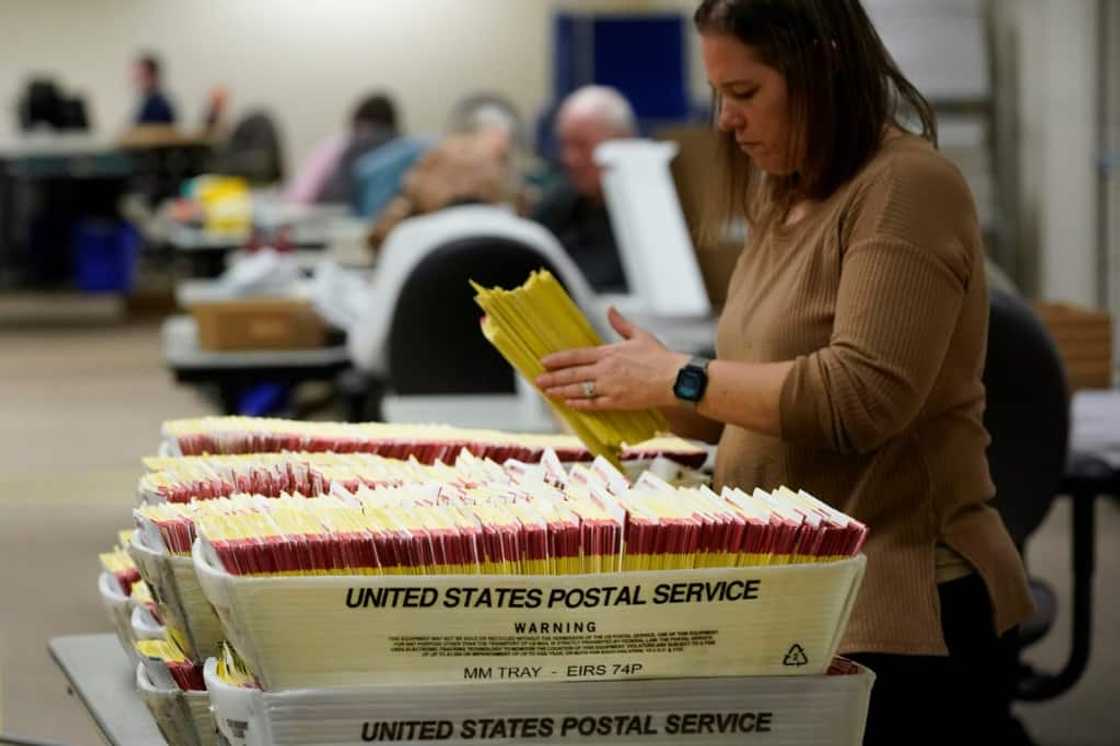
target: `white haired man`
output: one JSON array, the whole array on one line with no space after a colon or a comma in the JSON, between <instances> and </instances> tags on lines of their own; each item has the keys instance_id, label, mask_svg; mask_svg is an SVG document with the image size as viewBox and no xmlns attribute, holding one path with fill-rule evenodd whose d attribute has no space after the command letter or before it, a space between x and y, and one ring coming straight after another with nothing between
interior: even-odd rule
<instances>
[{"instance_id":1,"label":"white haired man","mask_svg":"<svg viewBox=\"0 0 1120 746\"><path fill-rule=\"evenodd\" d=\"M567 181L544 196L533 217L553 232L597 292L626 292L627 283L603 197L600 171L593 158L594 149L603 141L636 136L636 122L632 107L616 89L600 86L585 86L565 98L556 116L556 131L561 160Z\"/></svg>"}]
</instances>

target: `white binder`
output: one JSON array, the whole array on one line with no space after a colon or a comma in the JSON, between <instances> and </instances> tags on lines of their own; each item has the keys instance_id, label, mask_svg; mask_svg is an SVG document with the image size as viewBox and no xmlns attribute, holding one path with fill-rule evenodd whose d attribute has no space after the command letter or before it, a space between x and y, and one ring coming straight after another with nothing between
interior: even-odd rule
<instances>
[{"instance_id":1,"label":"white binder","mask_svg":"<svg viewBox=\"0 0 1120 746\"><path fill-rule=\"evenodd\" d=\"M634 311L662 318L693 318L711 316L711 308L681 207L668 166L678 150L677 144L638 139L609 140L597 147L594 156L603 171L603 187L612 225L631 290L636 297Z\"/></svg>"}]
</instances>

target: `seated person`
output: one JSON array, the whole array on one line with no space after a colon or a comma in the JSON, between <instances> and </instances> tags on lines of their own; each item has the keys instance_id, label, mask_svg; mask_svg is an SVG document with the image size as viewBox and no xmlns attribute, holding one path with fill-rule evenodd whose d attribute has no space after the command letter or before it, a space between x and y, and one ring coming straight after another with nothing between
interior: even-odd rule
<instances>
[{"instance_id":1,"label":"seated person","mask_svg":"<svg viewBox=\"0 0 1120 746\"><path fill-rule=\"evenodd\" d=\"M333 165L333 169L315 199L321 203L355 204L355 188L354 167L361 159L397 137L398 131L396 107L387 94L374 94L361 101L352 114L350 134Z\"/></svg>"},{"instance_id":2,"label":"seated person","mask_svg":"<svg viewBox=\"0 0 1120 746\"><path fill-rule=\"evenodd\" d=\"M161 63L154 54L147 53L140 56L134 64L134 80L141 94L141 102L134 118L134 125L173 125L176 120L175 110L161 88Z\"/></svg>"},{"instance_id":3,"label":"seated person","mask_svg":"<svg viewBox=\"0 0 1120 746\"><path fill-rule=\"evenodd\" d=\"M474 96L463 101L453 112L449 129L451 134L421 156L404 177L399 194L379 214L369 239L370 244L375 250L398 223L409 217L431 213L452 205L470 203L501 204L519 206L521 202L520 181L515 164L517 146L520 140L519 122L510 109L492 96Z\"/></svg>"},{"instance_id":4,"label":"seated person","mask_svg":"<svg viewBox=\"0 0 1120 746\"><path fill-rule=\"evenodd\" d=\"M321 140L313 147L309 155L302 160L294 176L285 188L284 197L286 201L301 204L313 204L317 202L328 180L332 177L343 152L347 146L348 138L344 132L336 132Z\"/></svg>"},{"instance_id":5,"label":"seated person","mask_svg":"<svg viewBox=\"0 0 1120 746\"><path fill-rule=\"evenodd\" d=\"M532 217L553 232L597 292L626 292L628 286L603 195L600 169L593 160L593 153L598 145L608 140L636 136L635 114L626 99L614 89L600 86L587 86L572 93L562 104L556 117L556 133L566 181L545 194Z\"/></svg>"},{"instance_id":6,"label":"seated person","mask_svg":"<svg viewBox=\"0 0 1120 746\"><path fill-rule=\"evenodd\" d=\"M417 162L432 146L430 138L423 136L402 136L361 157L354 166L353 173L355 184L353 207L356 215L366 218L376 218L400 192L404 178Z\"/></svg>"},{"instance_id":7,"label":"seated person","mask_svg":"<svg viewBox=\"0 0 1120 746\"><path fill-rule=\"evenodd\" d=\"M526 215L539 199L538 189L535 184L541 172L547 172L547 166L527 146L526 126L513 104L501 95L484 92L465 97L456 106L449 117L448 132L453 134L460 133L475 133L491 130L497 130L505 133L509 144L505 157L508 165L507 173L512 204L517 214Z\"/></svg>"}]
</instances>

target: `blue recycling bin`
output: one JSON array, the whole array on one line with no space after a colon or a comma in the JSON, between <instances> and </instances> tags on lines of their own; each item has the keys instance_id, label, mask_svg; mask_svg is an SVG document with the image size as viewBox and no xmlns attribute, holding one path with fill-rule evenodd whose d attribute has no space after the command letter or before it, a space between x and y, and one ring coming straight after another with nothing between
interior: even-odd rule
<instances>
[{"instance_id":1,"label":"blue recycling bin","mask_svg":"<svg viewBox=\"0 0 1120 746\"><path fill-rule=\"evenodd\" d=\"M133 286L141 239L136 229L127 221L84 220L75 227L73 242L76 285L80 291L92 293L129 293Z\"/></svg>"}]
</instances>

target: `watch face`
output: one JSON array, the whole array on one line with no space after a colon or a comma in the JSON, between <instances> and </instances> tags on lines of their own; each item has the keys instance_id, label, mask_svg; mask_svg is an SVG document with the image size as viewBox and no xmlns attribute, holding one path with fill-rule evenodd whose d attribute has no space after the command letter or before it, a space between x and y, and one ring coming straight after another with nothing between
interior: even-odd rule
<instances>
[{"instance_id":1,"label":"watch face","mask_svg":"<svg viewBox=\"0 0 1120 746\"><path fill-rule=\"evenodd\" d=\"M675 395L679 398L688 401L697 401L701 398L706 381L704 372L698 368L686 367L679 371L674 390Z\"/></svg>"}]
</instances>

